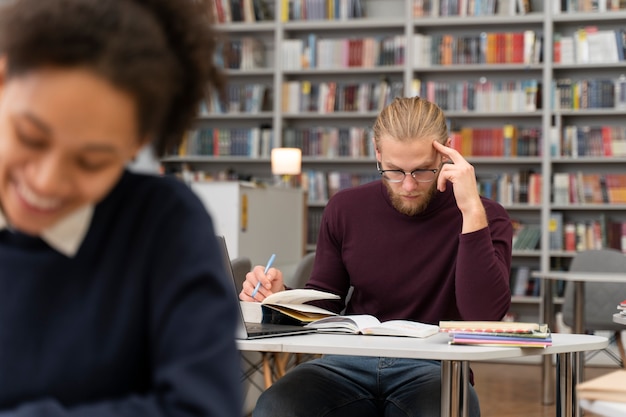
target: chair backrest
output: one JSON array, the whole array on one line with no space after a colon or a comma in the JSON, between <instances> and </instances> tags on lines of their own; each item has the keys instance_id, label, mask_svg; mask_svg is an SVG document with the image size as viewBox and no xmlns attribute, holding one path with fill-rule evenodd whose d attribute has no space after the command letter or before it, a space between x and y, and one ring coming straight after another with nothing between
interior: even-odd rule
<instances>
[{"instance_id":1,"label":"chair backrest","mask_svg":"<svg viewBox=\"0 0 626 417\"><path fill-rule=\"evenodd\" d=\"M289 283L292 288L303 288L310 277L312 270L315 258L315 252L310 252L305 255L298 263L295 270Z\"/></svg>"},{"instance_id":2,"label":"chair backrest","mask_svg":"<svg viewBox=\"0 0 626 417\"><path fill-rule=\"evenodd\" d=\"M584 295L585 301L584 309L585 315L584 319L586 331L598 330L622 330L624 326L612 321L612 316L617 310L616 308L620 301L626 299L626 284L618 283L585 282L584 287L585 291ZM626 272L626 257L621 252L614 249L585 250L576 254L571 263L570 272L617 272L622 273ZM574 288L574 282L566 282L565 289L563 311L563 320L568 326L572 326L573 320Z\"/></svg>"},{"instance_id":3,"label":"chair backrest","mask_svg":"<svg viewBox=\"0 0 626 417\"><path fill-rule=\"evenodd\" d=\"M236 282L237 291L238 295L241 292L243 284L245 281L246 274L250 271L252 267L250 258L244 257L237 257L233 259L232 258L231 263L233 272Z\"/></svg>"}]
</instances>

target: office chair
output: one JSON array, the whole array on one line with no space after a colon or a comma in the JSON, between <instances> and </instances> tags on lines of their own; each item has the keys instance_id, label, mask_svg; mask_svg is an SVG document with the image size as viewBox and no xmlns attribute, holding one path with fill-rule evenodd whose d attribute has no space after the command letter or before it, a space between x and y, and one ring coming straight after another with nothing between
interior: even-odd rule
<instances>
[{"instance_id":1,"label":"office chair","mask_svg":"<svg viewBox=\"0 0 626 417\"><path fill-rule=\"evenodd\" d=\"M303 288L310 277L314 262L315 258L315 252L310 252L305 255L298 263L290 280L287 284L292 288Z\"/></svg>"},{"instance_id":2,"label":"office chair","mask_svg":"<svg viewBox=\"0 0 626 417\"><path fill-rule=\"evenodd\" d=\"M232 258L231 262L233 273L236 280L236 286L238 295L241 292L243 283L245 281L246 275L252 268L251 261L248 257L237 257L233 259Z\"/></svg>"},{"instance_id":3,"label":"office chair","mask_svg":"<svg viewBox=\"0 0 626 417\"><path fill-rule=\"evenodd\" d=\"M616 313L618 304L626 298L626 285L618 283L584 282L584 324L587 332L602 331L613 331L610 343L616 343L619 351L619 357L609 350L603 351L623 368L626 360L623 342L621 338L621 331L626 330L623 325L612 321L612 316ZM626 272L626 257L621 252L614 249L598 249L578 252L572 260L569 271L574 272L617 272L622 273ZM568 326L572 326L574 322L574 282L566 282L563 309L563 320ZM594 351L590 357L600 351Z\"/></svg>"}]
</instances>

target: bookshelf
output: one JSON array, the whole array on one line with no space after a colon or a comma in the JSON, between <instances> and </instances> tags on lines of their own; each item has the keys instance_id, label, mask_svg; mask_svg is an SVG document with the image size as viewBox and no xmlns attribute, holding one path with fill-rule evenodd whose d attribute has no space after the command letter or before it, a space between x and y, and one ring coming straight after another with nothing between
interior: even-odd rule
<instances>
[{"instance_id":1,"label":"bookshelf","mask_svg":"<svg viewBox=\"0 0 626 417\"><path fill-rule=\"evenodd\" d=\"M218 23L232 53L225 64L230 86L228 103L209 103L199 113L195 132L189 134L186 148L161 161L168 172L192 170L200 177L257 179L272 182L268 153L272 146L297 146L303 149L303 182L308 185L308 250L314 249L317 224L329 195L335 190L377 178L369 131L379 109L397 95L420 95L432 99L445 109L454 143L475 167L482 193L500 202L516 222L542 230L537 247L520 247L513 252L513 279L519 268L545 271L568 267L574 252L566 247L565 231L581 225L593 230L595 223L606 225L626 223L626 201L555 201L559 176L581 178L583 174L622 174L626 157L626 133L620 123L626 113L626 61L618 49L625 36L615 36L615 52L592 46L603 45L613 33L621 35L626 14L624 1L529 1L530 11L521 14L518 0L482 2L498 9L457 13L443 6L477 4L465 1L375 0L335 0L337 18L315 18L315 13L329 12L327 0L266 0L263 14L268 19L245 21L246 12L262 2L216 0L216 5L244 4L244 14ZM534 295L514 294L512 311L522 320L536 320L541 297ZM245 45L256 45L257 56L244 59L237 54ZM593 144L604 132L607 137L600 148ZM578 43L590 39L585 56ZM326 98L334 91L333 103ZM625 87L619 91L620 76ZM437 12L428 8L439 4Z\"/></svg>"}]
</instances>

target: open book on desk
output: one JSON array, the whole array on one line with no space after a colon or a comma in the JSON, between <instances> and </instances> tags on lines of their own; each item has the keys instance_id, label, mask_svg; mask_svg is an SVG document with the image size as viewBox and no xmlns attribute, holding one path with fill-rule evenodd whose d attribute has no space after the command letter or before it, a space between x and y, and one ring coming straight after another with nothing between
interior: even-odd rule
<instances>
[{"instance_id":1,"label":"open book on desk","mask_svg":"<svg viewBox=\"0 0 626 417\"><path fill-rule=\"evenodd\" d=\"M307 304L306 303L311 301L339 299L339 295L311 289L295 289L277 292L265 298L261 303L262 311L262 323L269 323L295 325L304 325L319 319L337 315L335 313L319 307Z\"/></svg>"},{"instance_id":2,"label":"open book on desk","mask_svg":"<svg viewBox=\"0 0 626 417\"><path fill-rule=\"evenodd\" d=\"M306 325L306 327L311 327L316 329L320 332L329 333L346 333L370 335L397 336L424 338L439 332L439 326L407 320L393 320L381 322L375 317L371 315L348 315L346 316L335 316L323 318Z\"/></svg>"}]
</instances>

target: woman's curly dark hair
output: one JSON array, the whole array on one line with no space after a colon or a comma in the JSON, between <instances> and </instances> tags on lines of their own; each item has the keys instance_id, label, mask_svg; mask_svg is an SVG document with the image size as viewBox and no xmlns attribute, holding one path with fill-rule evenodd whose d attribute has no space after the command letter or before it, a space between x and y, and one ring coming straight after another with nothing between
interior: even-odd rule
<instances>
[{"instance_id":1,"label":"woman's curly dark hair","mask_svg":"<svg viewBox=\"0 0 626 417\"><path fill-rule=\"evenodd\" d=\"M133 97L137 104L140 135L151 138L156 154L162 155L177 146L196 115L201 101L209 94L220 94L224 87L224 77L214 63L214 55L218 39L213 30L210 1L202 0L15 0L0 9L0 54L6 57L7 73L8 78L46 67L84 67L90 69Z\"/></svg>"}]
</instances>

